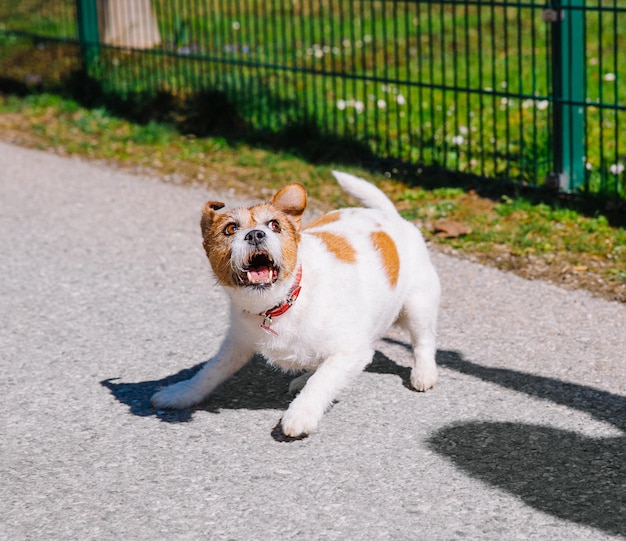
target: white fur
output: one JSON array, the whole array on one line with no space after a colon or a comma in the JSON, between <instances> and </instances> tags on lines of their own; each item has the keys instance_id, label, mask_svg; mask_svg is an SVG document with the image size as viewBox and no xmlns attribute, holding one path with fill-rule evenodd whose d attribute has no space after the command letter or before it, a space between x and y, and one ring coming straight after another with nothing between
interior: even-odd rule
<instances>
[{"instance_id":1,"label":"white fur","mask_svg":"<svg viewBox=\"0 0 626 541\"><path fill-rule=\"evenodd\" d=\"M261 353L269 362L287 370L313 371L309 378L298 378L291 390L303 387L282 418L282 431L292 437L314 432L325 411L343 388L351 382L372 360L375 344L396 321L409 330L413 344L414 364L411 374L411 383L418 391L424 391L436 384L435 344L436 322L440 293L439 279L430 259L422 236L416 227L402 219L389 199L375 186L348 174L333 172L343 189L371 208L343 209L339 221L315 228L302 230L297 259L302 267L301 293L294 305L284 314L274 319L272 326L278 336L271 336L260 329L261 318L256 314L272 307L286 298L291 283L286 282L261 295L252 295L244 288L226 288L231 298L231 318L229 332L218 354L191 379L165 388L154 395L152 401L156 408L184 408L200 402L224 380L245 365L255 352ZM370 232L383 230L395 241L400 261L398 280L393 288L370 237ZM335 233L347 238L356 252L356 263L339 260L314 233L321 230Z\"/></svg>"}]
</instances>

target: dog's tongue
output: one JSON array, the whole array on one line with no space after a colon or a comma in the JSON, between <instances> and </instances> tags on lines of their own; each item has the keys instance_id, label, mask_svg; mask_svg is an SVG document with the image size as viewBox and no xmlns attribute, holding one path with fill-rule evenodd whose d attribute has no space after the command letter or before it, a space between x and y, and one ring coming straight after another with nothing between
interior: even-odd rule
<instances>
[{"instance_id":1,"label":"dog's tongue","mask_svg":"<svg viewBox=\"0 0 626 541\"><path fill-rule=\"evenodd\" d=\"M267 282L271 281L271 273L269 267L265 266L259 266L261 267L251 268L247 271L247 275L249 282L254 283L260 283Z\"/></svg>"}]
</instances>

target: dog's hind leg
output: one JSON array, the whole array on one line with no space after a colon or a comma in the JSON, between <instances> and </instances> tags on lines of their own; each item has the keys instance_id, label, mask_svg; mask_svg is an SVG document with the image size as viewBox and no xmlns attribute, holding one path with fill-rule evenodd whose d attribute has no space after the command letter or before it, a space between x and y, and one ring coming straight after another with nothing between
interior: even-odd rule
<instances>
[{"instance_id":1,"label":"dog's hind leg","mask_svg":"<svg viewBox=\"0 0 626 541\"><path fill-rule=\"evenodd\" d=\"M405 303L399 323L409 331L411 337L414 360L414 365L411 372L411 384L417 391L425 391L434 386L439 378L435 359L436 351L436 326L439 298L439 287L427 291L421 290L420 295L408 299Z\"/></svg>"}]
</instances>

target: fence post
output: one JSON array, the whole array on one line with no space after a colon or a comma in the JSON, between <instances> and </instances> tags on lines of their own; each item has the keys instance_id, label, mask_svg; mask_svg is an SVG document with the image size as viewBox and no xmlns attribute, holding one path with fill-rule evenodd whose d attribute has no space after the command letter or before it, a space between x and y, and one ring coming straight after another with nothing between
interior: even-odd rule
<instances>
[{"instance_id":1,"label":"fence post","mask_svg":"<svg viewBox=\"0 0 626 541\"><path fill-rule=\"evenodd\" d=\"M83 60L86 70L88 71L99 54L99 40L98 17L98 11L97 0L76 0L79 40Z\"/></svg>"},{"instance_id":2,"label":"fence post","mask_svg":"<svg viewBox=\"0 0 626 541\"><path fill-rule=\"evenodd\" d=\"M575 191L585 186L585 122L583 105L585 101L585 26L584 0L556 0L553 12L555 14L552 27L553 73L553 90L554 100L553 119L554 127L553 131L555 186L564 191Z\"/></svg>"}]
</instances>

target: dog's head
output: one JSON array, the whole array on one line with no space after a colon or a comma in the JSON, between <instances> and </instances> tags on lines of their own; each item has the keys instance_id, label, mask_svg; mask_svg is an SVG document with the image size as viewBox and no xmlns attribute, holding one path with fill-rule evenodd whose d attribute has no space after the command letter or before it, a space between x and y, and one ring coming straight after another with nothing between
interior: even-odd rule
<instances>
[{"instance_id":1,"label":"dog's head","mask_svg":"<svg viewBox=\"0 0 626 541\"><path fill-rule=\"evenodd\" d=\"M297 259L302 215L306 206L306 190L301 184L290 184L279 191L269 202L246 208L240 208L217 212L224 207L223 203L212 201L206 202L201 222L201 227L204 247L213 270L219 282L224 286L262 293L271 290L275 285L291 283L296 272Z\"/></svg>"}]
</instances>

